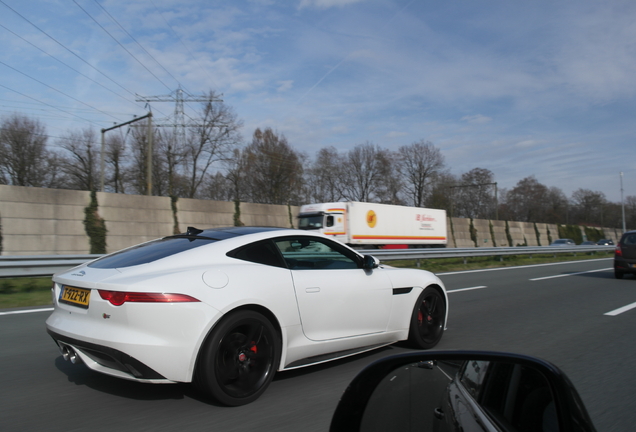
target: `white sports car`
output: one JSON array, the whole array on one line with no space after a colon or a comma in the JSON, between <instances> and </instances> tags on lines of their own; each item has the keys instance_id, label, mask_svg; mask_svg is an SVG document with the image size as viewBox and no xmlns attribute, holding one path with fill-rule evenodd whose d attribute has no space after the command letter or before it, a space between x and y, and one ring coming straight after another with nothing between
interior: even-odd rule
<instances>
[{"instance_id":1,"label":"white sports car","mask_svg":"<svg viewBox=\"0 0 636 432\"><path fill-rule=\"evenodd\" d=\"M48 332L59 346L65 359L86 364L90 369L117 377L149 383L192 382L222 404L235 406L252 402L263 393L277 371L293 369L348 356L404 340L417 348L426 349L435 346L444 332L448 311L448 299L442 282L430 272L379 265L378 260L318 234L289 229L249 227L233 227L202 230L189 227L187 233L167 237L128 248L54 276L53 296L55 308L46 323Z\"/></svg>"}]
</instances>

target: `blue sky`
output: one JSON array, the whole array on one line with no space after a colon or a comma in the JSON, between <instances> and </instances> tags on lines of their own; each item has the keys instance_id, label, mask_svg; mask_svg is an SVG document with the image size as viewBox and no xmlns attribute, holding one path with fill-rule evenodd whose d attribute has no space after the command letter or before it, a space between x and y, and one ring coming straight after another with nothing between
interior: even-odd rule
<instances>
[{"instance_id":1,"label":"blue sky","mask_svg":"<svg viewBox=\"0 0 636 432\"><path fill-rule=\"evenodd\" d=\"M369 141L389 150L424 139L439 147L454 175L479 167L492 170L500 188L510 188L526 176L534 175L541 183L561 188L568 196L579 187L604 192L610 201L620 201L620 171L624 172L624 196L636 194L636 1L558 1L298 0L292 1L136 0L0 0L0 116L16 111L37 117L46 124L51 144L69 129L92 127L96 130L146 114L143 102L135 102L135 94L144 96L167 95L180 85L193 96L212 90L218 91L244 122L243 135L247 141L256 127L269 127L285 135L293 147L311 156L322 147L333 146L342 151ZM172 114L175 106L169 103L153 103L153 112L158 118Z\"/></svg>"}]
</instances>

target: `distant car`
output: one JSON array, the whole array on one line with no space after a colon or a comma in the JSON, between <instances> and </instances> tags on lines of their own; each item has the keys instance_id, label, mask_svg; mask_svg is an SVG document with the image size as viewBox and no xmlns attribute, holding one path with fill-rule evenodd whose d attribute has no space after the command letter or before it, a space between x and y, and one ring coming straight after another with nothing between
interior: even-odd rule
<instances>
[{"instance_id":1,"label":"distant car","mask_svg":"<svg viewBox=\"0 0 636 432\"><path fill-rule=\"evenodd\" d=\"M609 239L601 239L595 244L600 245L614 245L614 244L613 240Z\"/></svg>"},{"instance_id":2,"label":"distant car","mask_svg":"<svg viewBox=\"0 0 636 432\"><path fill-rule=\"evenodd\" d=\"M441 338L446 324L448 301L444 285L434 274L423 270L394 268L382 265L373 256L361 254L339 242L321 235L298 230L254 227L235 227L201 230L190 227L187 232L144 243L106 256L54 276L53 298L54 310L46 322L47 329L61 350L63 357L74 363L83 362L89 369L119 378L150 383L193 382L204 392L224 405L237 406L252 402L264 392L276 371L292 369L341 358L404 340L417 349L433 348Z\"/></svg>"},{"instance_id":3,"label":"distant car","mask_svg":"<svg viewBox=\"0 0 636 432\"><path fill-rule=\"evenodd\" d=\"M597 245L597 243L593 241L584 241L584 242L579 245L582 246L588 246Z\"/></svg>"},{"instance_id":4,"label":"distant car","mask_svg":"<svg viewBox=\"0 0 636 432\"><path fill-rule=\"evenodd\" d=\"M624 233L615 248L614 267L614 274L617 279L622 279L625 273L636 274L636 231L631 231Z\"/></svg>"},{"instance_id":5,"label":"distant car","mask_svg":"<svg viewBox=\"0 0 636 432\"><path fill-rule=\"evenodd\" d=\"M558 246L565 247L574 246L577 244L571 239L557 239L550 244L550 246Z\"/></svg>"}]
</instances>

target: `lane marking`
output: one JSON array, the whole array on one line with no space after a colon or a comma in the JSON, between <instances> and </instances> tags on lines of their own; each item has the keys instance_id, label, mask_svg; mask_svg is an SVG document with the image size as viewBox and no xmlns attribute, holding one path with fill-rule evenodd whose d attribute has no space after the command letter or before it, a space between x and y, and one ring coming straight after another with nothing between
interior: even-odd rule
<instances>
[{"instance_id":1,"label":"lane marking","mask_svg":"<svg viewBox=\"0 0 636 432\"><path fill-rule=\"evenodd\" d=\"M54 310L54 308L41 308L43 309L38 309L20 310L14 311L0 312L0 315L4 315L23 314L29 313L44 312L49 312Z\"/></svg>"},{"instance_id":2,"label":"lane marking","mask_svg":"<svg viewBox=\"0 0 636 432\"><path fill-rule=\"evenodd\" d=\"M556 278L565 277L584 274L611 270L613 269L611 266L610 268L600 269L581 272L572 273L556 275L544 277L529 279L531 281L537 281Z\"/></svg>"},{"instance_id":3,"label":"lane marking","mask_svg":"<svg viewBox=\"0 0 636 432\"><path fill-rule=\"evenodd\" d=\"M447 290L447 293L457 292L473 290L487 288L487 286L477 286L473 287L470 287L458 289L451 290Z\"/></svg>"},{"instance_id":4,"label":"lane marking","mask_svg":"<svg viewBox=\"0 0 636 432\"><path fill-rule=\"evenodd\" d=\"M524 268L528 268L548 266L568 264L577 263L583 263L601 261L609 260L613 260L613 257L609 258L602 258L589 260L571 261L552 263L538 264L521 266L501 267L494 268L488 269L481 269L461 271L454 272L440 273L434 273L439 276L474 273L481 272L496 271L516 269Z\"/></svg>"},{"instance_id":5,"label":"lane marking","mask_svg":"<svg viewBox=\"0 0 636 432\"><path fill-rule=\"evenodd\" d=\"M627 305L609 312L608 312L603 315L612 316L616 316L620 314L628 311L632 309L636 308L636 303L632 303L632 304Z\"/></svg>"}]
</instances>

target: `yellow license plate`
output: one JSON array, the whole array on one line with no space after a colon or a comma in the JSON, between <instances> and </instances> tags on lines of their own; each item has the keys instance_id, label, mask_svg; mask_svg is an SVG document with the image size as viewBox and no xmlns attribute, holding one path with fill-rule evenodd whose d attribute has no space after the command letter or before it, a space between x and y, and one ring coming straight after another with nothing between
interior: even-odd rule
<instances>
[{"instance_id":1,"label":"yellow license plate","mask_svg":"<svg viewBox=\"0 0 636 432\"><path fill-rule=\"evenodd\" d=\"M67 286L63 286L60 295L59 300L60 302L76 306L87 309L89 304L91 290L87 289L73 287Z\"/></svg>"}]
</instances>

